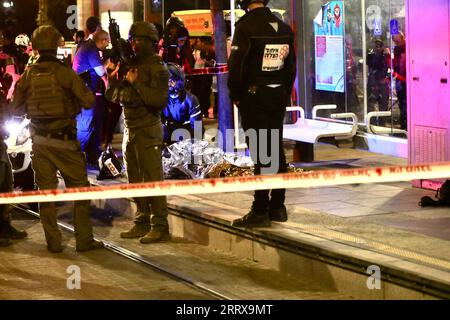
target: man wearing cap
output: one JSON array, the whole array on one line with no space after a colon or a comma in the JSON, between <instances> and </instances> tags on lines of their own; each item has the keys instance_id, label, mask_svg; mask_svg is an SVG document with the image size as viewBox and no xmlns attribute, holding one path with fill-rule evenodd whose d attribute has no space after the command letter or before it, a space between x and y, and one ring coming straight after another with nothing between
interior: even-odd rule
<instances>
[{"instance_id":1,"label":"man wearing cap","mask_svg":"<svg viewBox=\"0 0 450 320\"><path fill-rule=\"evenodd\" d=\"M80 144L76 138L76 116L80 111L81 107L89 108L94 101L94 97L74 71L61 63L56 57L58 42L61 36L55 28L49 25L37 27L32 36L32 45L34 49L39 51L40 56L37 62L24 72L15 89L11 111L13 115L22 116L26 114L30 121L30 134L32 138L32 165L35 175L35 182L40 190L56 189L58 185L57 171L59 170L67 187L86 187L90 185L87 178L85 158L80 148ZM75 201L74 210L74 221L76 244L76 251L86 251L104 247L102 242L94 240L90 218L90 200ZM53 253L62 252L61 233L57 224L57 211L54 202L41 202L39 206L40 219L44 229L48 250Z\"/></svg>"},{"instance_id":2,"label":"man wearing cap","mask_svg":"<svg viewBox=\"0 0 450 320\"><path fill-rule=\"evenodd\" d=\"M161 149L163 142L161 116L161 112L167 104L169 72L156 51L158 39L158 31L153 24L145 22L136 22L131 27L129 33L129 40L136 56L136 60L132 68L128 68L125 79L117 79L119 68L125 66L116 66L110 62L108 66L109 87L106 93L106 98L113 102L121 103L124 109L124 121L125 127L123 153L129 183L137 183L163 180ZM137 210L134 225L129 231L121 233L121 238L141 238L140 243L152 243L170 239L169 228L167 218L168 213L165 196L144 198L136 198Z\"/></svg>"}]
</instances>

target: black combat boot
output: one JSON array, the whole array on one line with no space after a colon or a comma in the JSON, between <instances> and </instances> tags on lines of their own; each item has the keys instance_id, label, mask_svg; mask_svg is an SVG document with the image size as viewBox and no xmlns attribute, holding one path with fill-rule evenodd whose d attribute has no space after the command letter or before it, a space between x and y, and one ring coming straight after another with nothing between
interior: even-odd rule
<instances>
[{"instance_id":1,"label":"black combat boot","mask_svg":"<svg viewBox=\"0 0 450 320\"><path fill-rule=\"evenodd\" d=\"M282 205L281 207L275 208L270 207L269 210L269 216L271 221L282 222L284 222L288 220L287 211L285 205Z\"/></svg>"},{"instance_id":2,"label":"black combat boot","mask_svg":"<svg viewBox=\"0 0 450 320\"><path fill-rule=\"evenodd\" d=\"M22 239L28 236L26 231L21 231L17 230L14 226L13 227L9 221L8 223L4 223L0 228L0 237L12 239L16 240L18 239Z\"/></svg>"},{"instance_id":3,"label":"black combat boot","mask_svg":"<svg viewBox=\"0 0 450 320\"><path fill-rule=\"evenodd\" d=\"M270 227L271 223L269 216L268 209L257 209L253 205L249 213L243 217L232 221L232 226L235 227L245 228L264 227Z\"/></svg>"},{"instance_id":4,"label":"black combat boot","mask_svg":"<svg viewBox=\"0 0 450 320\"><path fill-rule=\"evenodd\" d=\"M7 238L0 238L0 247L5 247L10 245L11 243L11 241Z\"/></svg>"}]
</instances>

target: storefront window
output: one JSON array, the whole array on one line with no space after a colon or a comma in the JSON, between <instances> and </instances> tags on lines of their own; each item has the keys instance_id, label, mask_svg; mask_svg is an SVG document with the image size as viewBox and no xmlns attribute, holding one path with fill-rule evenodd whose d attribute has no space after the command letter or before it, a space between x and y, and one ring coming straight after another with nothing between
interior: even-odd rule
<instances>
[{"instance_id":1,"label":"storefront window","mask_svg":"<svg viewBox=\"0 0 450 320\"><path fill-rule=\"evenodd\" d=\"M321 104L337 104L337 110L323 111L317 115L328 117L330 113L343 112L351 112L356 114L360 123L365 125L368 112L393 110L391 117L375 117L372 124L382 126L386 128L400 128L400 115L395 82L392 78L392 61L394 49L391 39L391 23L394 19L394 26L400 31L404 32L404 0L360 0L330 1L304 0L303 5L304 48L305 78L305 86L304 101L307 113L310 114L313 106ZM395 134L393 130L384 130L383 134Z\"/></svg>"},{"instance_id":2,"label":"storefront window","mask_svg":"<svg viewBox=\"0 0 450 320\"><path fill-rule=\"evenodd\" d=\"M318 116L327 116L331 113L352 112L356 114L361 123L364 119L364 94L362 37L361 14L361 0L319 2L315 0L305 0L304 5L305 51L306 93L306 111L310 113L313 106L321 104L336 104L338 110L324 111ZM340 25L343 21L344 25Z\"/></svg>"},{"instance_id":3,"label":"storefront window","mask_svg":"<svg viewBox=\"0 0 450 320\"><path fill-rule=\"evenodd\" d=\"M102 24L102 26L108 26L109 24L108 10L112 11L111 12L112 18L114 18L118 24L120 29L121 37L125 39L128 37L128 31L133 23L133 19L134 5L135 5L134 0L99 0L99 13Z\"/></svg>"}]
</instances>

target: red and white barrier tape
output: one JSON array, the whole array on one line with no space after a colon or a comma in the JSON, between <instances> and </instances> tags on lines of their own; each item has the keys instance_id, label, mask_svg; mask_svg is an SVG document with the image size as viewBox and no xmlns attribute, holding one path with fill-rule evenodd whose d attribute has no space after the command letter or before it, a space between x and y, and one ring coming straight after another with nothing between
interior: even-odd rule
<instances>
[{"instance_id":1,"label":"red and white barrier tape","mask_svg":"<svg viewBox=\"0 0 450 320\"><path fill-rule=\"evenodd\" d=\"M305 188L352 184L391 182L450 177L450 162L445 164L415 165L378 168L360 168L340 170L333 170L313 171L298 173L258 176L195 180L175 180L159 182L88 187L6 193L0 194L0 204L11 203L43 202L122 198L173 195L231 192L284 188Z\"/></svg>"},{"instance_id":2,"label":"red and white barrier tape","mask_svg":"<svg viewBox=\"0 0 450 320\"><path fill-rule=\"evenodd\" d=\"M225 63L224 65L218 65L215 67L210 67L195 69L191 69L188 75L215 75L219 74L228 73L228 67Z\"/></svg>"}]
</instances>

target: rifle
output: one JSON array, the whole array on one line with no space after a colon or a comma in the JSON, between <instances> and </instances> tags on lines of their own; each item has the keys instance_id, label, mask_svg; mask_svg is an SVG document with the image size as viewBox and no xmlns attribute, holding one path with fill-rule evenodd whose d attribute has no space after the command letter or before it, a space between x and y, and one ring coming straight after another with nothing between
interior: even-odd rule
<instances>
[{"instance_id":1,"label":"rifle","mask_svg":"<svg viewBox=\"0 0 450 320\"><path fill-rule=\"evenodd\" d=\"M105 52L105 57L106 59L110 58L112 62L116 64L120 62L121 66L119 70L119 79L122 79L124 74L126 74L126 70L130 68L135 62L135 55L130 43L120 37L120 29L115 19L112 18L110 10L108 10L109 22L109 32L112 46L112 50Z\"/></svg>"}]
</instances>

